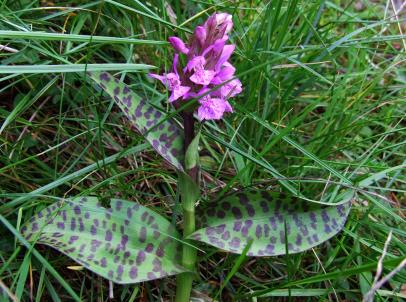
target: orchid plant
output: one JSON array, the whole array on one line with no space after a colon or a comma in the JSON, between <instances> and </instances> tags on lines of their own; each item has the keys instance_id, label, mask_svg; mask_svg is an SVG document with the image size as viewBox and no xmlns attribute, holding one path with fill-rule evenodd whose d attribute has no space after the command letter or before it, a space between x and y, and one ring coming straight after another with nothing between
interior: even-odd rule
<instances>
[{"instance_id":1,"label":"orchid plant","mask_svg":"<svg viewBox=\"0 0 406 302\"><path fill-rule=\"evenodd\" d=\"M231 15L224 13L215 13L202 25L196 27L187 44L177 37L168 38L175 52L172 71L161 75L152 73L148 76L160 81L170 91L169 102L177 109L186 108L181 111L183 127L131 91L127 85L105 72L89 74L91 79L112 98L136 128L143 134L154 150L176 169L179 176L178 186L183 210L182 223L183 235L164 217L136 202L116 199L111 200L110 207L103 207L96 197L86 196L61 200L41 210L22 227L21 231L27 240L53 247L95 273L113 282L121 284L136 283L161 278L172 275L178 275L176 301L189 301L193 280L196 274L196 243L201 242L224 251L238 254L245 253L249 256L272 256L296 253L309 249L331 238L343 228L351 206L349 198L334 204L326 204L310 202L285 193L263 189L249 189L237 190L207 203L202 202L198 209L200 213L196 222L195 208L201 192L199 176L199 144L200 132L196 133L194 125L197 119L201 122L222 119L225 113L233 113L229 100L242 92L242 84L235 76L235 69L229 60L236 46L227 43L233 24ZM181 61L186 62L184 66L180 66Z\"/></svg>"}]
</instances>

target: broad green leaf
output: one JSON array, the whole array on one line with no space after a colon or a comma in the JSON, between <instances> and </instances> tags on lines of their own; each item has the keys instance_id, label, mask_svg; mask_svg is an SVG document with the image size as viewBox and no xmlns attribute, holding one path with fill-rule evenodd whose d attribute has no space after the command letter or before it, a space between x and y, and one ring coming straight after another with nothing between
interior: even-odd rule
<instances>
[{"instance_id":1,"label":"broad green leaf","mask_svg":"<svg viewBox=\"0 0 406 302\"><path fill-rule=\"evenodd\" d=\"M177 264L179 258L180 245L178 240L179 236L174 227L163 217L145 207L133 202L115 199L111 201L111 208L103 208L95 197L82 197L71 200L62 200L42 210L32 217L27 224L22 227L21 231L27 240L32 241L50 246L65 254L88 269L105 278L121 284L133 283L160 278L179 273L185 270Z\"/></svg>"},{"instance_id":2,"label":"broad green leaf","mask_svg":"<svg viewBox=\"0 0 406 302\"><path fill-rule=\"evenodd\" d=\"M297 253L311 248L331 238L343 228L351 206L351 201L329 206L307 202L281 193L270 191L251 190L229 194L218 201L210 203L204 213L200 216L204 227L193 233L188 238L204 242L230 252L241 253L249 241L253 240L248 256L272 256L285 254L287 248L289 253Z\"/></svg>"},{"instance_id":3,"label":"broad green leaf","mask_svg":"<svg viewBox=\"0 0 406 302\"><path fill-rule=\"evenodd\" d=\"M112 97L116 103L128 118L140 132L144 134L146 139L159 154L179 170L183 172L183 145L184 141L182 132L176 123L172 120L166 118L165 114L155 108L146 101L141 99L138 95L131 91L127 85L115 78L107 72L91 72L90 76L100 87Z\"/></svg>"}]
</instances>

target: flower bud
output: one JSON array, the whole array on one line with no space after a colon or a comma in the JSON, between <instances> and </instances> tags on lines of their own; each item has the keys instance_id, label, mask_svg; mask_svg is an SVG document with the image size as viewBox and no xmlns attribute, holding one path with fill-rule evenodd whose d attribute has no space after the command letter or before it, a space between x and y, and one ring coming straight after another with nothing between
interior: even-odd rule
<instances>
[{"instance_id":1,"label":"flower bud","mask_svg":"<svg viewBox=\"0 0 406 302\"><path fill-rule=\"evenodd\" d=\"M180 52L186 54L189 52L189 48L187 48L184 42L180 39L178 37L172 36L173 37L169 37L169 39L168 39L174 49L178 52Z\"/></svg>"}]
</instances>

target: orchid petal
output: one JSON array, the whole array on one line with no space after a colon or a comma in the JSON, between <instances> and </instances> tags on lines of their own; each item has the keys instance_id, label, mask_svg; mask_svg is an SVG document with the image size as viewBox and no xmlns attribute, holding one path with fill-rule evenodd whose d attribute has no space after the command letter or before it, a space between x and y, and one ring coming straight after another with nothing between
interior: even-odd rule
<instances>
[{"instance_id":1,"label":"orchid petal","mask_svg":"<svg viewBox=\"0 0 406 302\"><path fill-rule=\"evenodd\" d=\"M190 87L186 86L177 86L172 92L171 96L169 98L169 102L172 102L182 97L188 93L190 89Z\"/></svg>"},{"instance_id":2,"label":"orchid petal","mask_svg":"<svg viewBox=\"0 0 406 302\"><path fill-rule=\"evenodd\" d=\"M197 26L194 33L200 43L200 45L202 48L205 42L207 33L205 28L202 26Z\"/></svg>"},{"instance_id":3,"label":"orchid petal","mask_svg":"<svg viewBox=\"0 0 406 302\"><path fill-rule=\"evenodd\" d=\"M230 64L228 65L223 65L223 66L219 72L218 72L216 76L220 78L222 81L226 81L231 79L232 78L234 74L236 69Z\"/></svg>"},{"instance_id":4,"label":"orchid petal","mask_svg":"<svg viewBox=\"0 0 406 302\"><path fill-rule=\"evenodd\" d=\"M173 65L172 67L175 74L179 77L178 74L177 68L179 57L179 55L175 53L173 61Z\"/></svg>"},{"instance_id":5,"label":"orchid petal","mask_svg":"<svg viewBox=\"0 0 406 302\"><path fill-rule=\"evenodd\" d=\"M227 83L221 87L221 96L224 98L234 97L236 95L242 92L242 86L241 82L237 79L235 79Z\"/></svg>"},{"instance_id":6,"label":"orchid petal","mask_svg":"<svg viewBox=\"0 0 406 302\"><path fill-rule=\"evenodd\" d=\"M227 33L231 31L233 24L232 20L232 16L230 14L224 13L218 13L220 14L216 14L215 16L217 24L218 25L224 25L226 26L226 30L225 33Z\"/></svg>"},{"instance_id":7,"label":"orchid petal","mask_svg":"<svg viewBox=\"0 0 406 302\"><path fill-rule=\"evenodd\" d=\"M190 78L190 80L196 84L203 85L207 85L211 82L215 75L215 71L211 70L197 69L195 72Z\"/></svg>"},{"instance_id":8,"label":"orchid petal","mask_svg":"<svg viewBox=\"0 0 406 302\"><path fill-rule=\"evenodd\" d=\"M157 75L159 74L150 73L147 75L151 78L152 78L156 79L160 81L165 85L165 76Z\"/></svg>"},{"instance_id":9,"label":"orchid petal","mask_svg":"<svg viewBox=\"0 0 406 302\"><path fill-rule=\"evenodd\" d=\"M217 120L221 119L223 115L226 110L232 108L227 108L226 102L223 100L219 98L211 98L207 96L198 101L202 104L201 105L198 109L198 118L201 120Z\"/></svg>"},{"instance_id":10,"label":"orchid petal","mask_svg":"<svg viewBox=\"0 0 406 302\"><path fill-rule=\"evenodd\" d=\"M202 56L197 56L193 58L187 63L186 68L187 71L190 71L198 69L202 69L205 67L203 67L206 62L205 58Z\"/></svg>"},{"instance_id":11,"label":"orchid petal","mask_svg":"<svg viewBox=\"0 0 406 302\"><path fill-rule=\"evenodd\" d=\"M225 45L222 52L220 57L216 65L216 69L220 68L225 62L227 62L233 52L235 48L235 45L231 44L229 45Z\"/></svg>"}]
</instances>

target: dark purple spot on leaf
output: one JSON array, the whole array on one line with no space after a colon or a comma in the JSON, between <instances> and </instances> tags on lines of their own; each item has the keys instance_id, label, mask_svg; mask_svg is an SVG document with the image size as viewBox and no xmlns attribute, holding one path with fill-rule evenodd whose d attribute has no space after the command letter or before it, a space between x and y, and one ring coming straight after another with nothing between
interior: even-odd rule
<instances>
[{"instance_id":1,"label":"dark purple spot on leaf","mask_svg":"<svg viewBox=\"0 0 406 302\"><path fill-rule=\"evenodd\" d=\"M330 219L328 215L326 210L324 208L321 212L321 215L324 223L325 221L325 223L329 222Z\"/></svg>"},{"instance_id":2,"label":"dark purple spot on leaf","mask_svg":"<svg viewBox=\"0 0 406 302\"><path fill-rule=\"evenodd\" d=\"M224 231L226 226L227 225L223 224L218 226L215 228L217 234L222 234Z\"/></svg>"},{"instance_id":3,"label":"dark purple spot on leaf","mask_svg":"<svg viewBox=\"0 0 406 302\"><path fill-rule=\"evenodd\" d=\"M268 237L270 232L270 229L268 224L265 224L263 230L264 228L264 237Z\"/></svg>"},{"instance_id":4,"label":"dark purple spot on leaf","mask_svg":"<svg viewBox=\"0 0 406 302\"><path fill-rule=\"evenodd\" d=\"M140 232L139 237L139 241L142 243L144 243L146 239L146 231L147 233L146 227L143 226L143 228L142 226Z\"/></svg>"},{"instance_id":5,"label":"dark purple spot on leaf","mask_svg":"<svg viewBox=\"0 0 406 302\"><path fill-rule=\"evenodd\" d=\"M147 225L148 224L149 225L153 222L155 218L153 216L149 216L148 219Z\"/></svg>"},{"instance_id":6,"label":"dark purple spot on leaf","mask_svg":"<svg viewBox=\"0 0 406 302\"><path fill-rule=\"evenodd\" d=\"M268 202L267 202L263 200L260 202L260 207L261 207L263 212L265 213L269 212Z\"/></svg>"},{"instance_id":7,"label":"dark purple spot on leaf","mask_svg":"<svg viewBox=\"0 0 406 302\"><path fill-rule=\"evenodd\" d=\"M164 257L164 246L161 245L163 244L160 244L157 249L155 254L159 257Z\"/></svg>"},{"instance_id":8,"label":"dark purple spot on leaf","mask_svg":"<svg viewBox=\"0 0 406 302\"><path fill-rule=\"evenodd\" d=\"M161 262L158 258L154 258L153 263L152 261L153 265L153 271L156 272L160 272L162 270L162 266Z\"/></svg>"},{"instance_id":9,"label":"dark purple spot on leaf","mask_svg":"<svg viewBox=\"0 0 406 302\"><path fill-rule=\"evenodd\" d=\"M209 235L214 235L215 231L215 228L211 227L207 227L205 231L206 235L211 236Z\"/></svg>"},{"instance_id":10,"label":"dark purple spot on leaf","mask_svg":"<svg viewBox=\"0 0 406 302\"><path fill-rule=\"evenodd\" d=\"M152 272L148 272L147 275L148 279L151 280L156 279L156 275Z\"/></svg>"},{"instance_id":11,"label":"dark purple spot on leaf","mask_svg":"<svg viewBox=\"0 0 406 302\"><path fill-rule=\"evenodd\" d=\"M233 214L236 219L241 219L242 217L242 213L240 209L236 207L232 207L231 211L232 211Z\"/></svg>"},{"instance_id":12,"label":"dark purple spot on leaf","mask_svg":"<svg viewBox=\"0 0 406 302\"><path fill-rule=\"evenodd\" d=\"M138 270L136 266L132 266L129 272L129 275L131 279L136 279L138 275Z\"/></svg>"},{"instance_id":13,"label":"dark purple spot on leaf","mask_svg":"<svg viewBox=\"0 0 406 302\"><path fill-rule=\"evenodd\" d=\"M137 255L136 260L136 264L139 265L140 265L145 261L146 257L145 252L141 250L140 250Z\"/></svg>"},{"instance_id":14,"label":"dark purple spot on leaf","mask_svg":"<svg viewBox=\"0 0 406 302\"><path fill-rule=\"evenodd\" d=\"M304 235L302 236L307 236L309 232L308 233L308 229L306 225L304 225L299 228L300 232Z\"/></svg>"},{"instance_id":15,"label":"dark purple spot on leaf","mask_svg":"<svg viewBox=\"0 0 406 302\"><path fill-rule=\"evenodd\" d=\"M240 247L240 243L241 243L239 238L235 237L234 237L229 244L232 248L238 248Z\"/></svg>"},{"instance_id":16,"label":"dark purple spot on leaf","mask_svg":"<svg viewBox=\"0 0 406 302\"><path fill-rule=\"evenodd\" d=\"M145 251L149 253L151 253L153 251L154 247L155 246L151 243L148 243L145 248Z\"/></svg>"},{"instance_id":17,"label":"dark purple spot on leaf","mask_svg":"<svg viewBox=\"0 0 406 302\"><path fill-rule=\"evenodd\" d=\"M217 212L217 217L221 219L225 217L225 212L221 210L220 210L218 211Z\"/></svg>"},{"instance_id":18,"label":"dark purple spot on leaf","mask_svg":"<svg viewBox=\"0 0 406 302\"><path fill-rule=\"evenodd\" d=\"M72 235L69 240L68 243L71 244L74 242L79 239L79 237L75 235Z\"/></svg>"},{"instance_id":19,"label":"dark purple spot on leaf","mask_svg":"<svg viewBox=\"0 0 406 302\"><path fill-rule=\"evenodd\" d=\"M79 231L82 232L84 231L84 225L83 220L80 216L78 219L79 223Z\"/></svg>"},{"instance_id":20,"label":"dark purple spot on leaf","mask_svg":"<svg viewBox=\"0 0 406 302\"><path fill-rule=\"evenodd\" d=\"M76 219L75 218L71 218L70 228L73 232L76 228Z\"/></svg>"},{"instance_id":21,"label":"dark purple spot on leaf","mask_svg":"<svg viewBox=\"0 0 406 302\"><path fill-rule=\"evenodd\" d=\"M314 212L310 212L309 215L312 222L315 223L317 222L317 218L315 213Z\"/></svg>"},{"instance_id":22,"label":"dark purple spot on leaf","mask_svg":"<svg viewBox=\"0 0 406 302\"><path fill-rule=\"evenodd\" d=\"M277 229L277 225L276 222L275 217L270 217L269 220L271 226L274 231Z\"/></svg>"},{"instance_id":23,"label":"dark purple spot on leaf","mask_svg":"<svg viewBox=\"0 0 406 302\"><path fill-rule=\"evenodd\" d=\"M295 244L299 246L302 244L302 236L299 234L297 234L296 240Z\"/></svg>"},{"instance_id":24,"label":"dark purple spot on leaf","mask_svg":"<svg viewBox=\"0 0 406 302\"><path fill-rule=\"evenodd\" d=\"M246 208L248 215L248 216L253 217L255 215L255 211L253 207L251 205L247 205Z\"/></svg>"},{"instance_id":25,"label":"dark purple spot on leaf","mask_svg":"<svg viewBox=\"0 0 406 302\"><path fill-rule=\"evenodd\" d=\"M94 252L99 248L102 243L101 241L94 239L91 242L91 251Z\"/></svg>"},{"instance_id":26,"label":"dark purple spot on leaf","mask_svg":"<svg viewBox=\"0 0 406 302\"><path fill-rule=\"evenodd\" d=\"M79 206L75 206L74 208L74 212L76 215L80 215L81 214L81 210Z\"/></svg>"},{"instance_id":27,"label":"dark purple spot on leaf","mask_svg":"<svg viewBox=\"0 0 406 302\"><path fill-rule=\"evenodd\" d=\"M171 154L175 157L177 157L178 153L178 150L173 148L171 150Z\"/></svg>"},{"instance_id":28,"label":"dark purple spot on leaf","mask_svg":"<svg viewBox=\"0 0 406 302\"><path fill-rule=\"evenodd\" d=\"M104 72L100 74L100 80L102 81L109 82L110 80L110 75L108 73Z\"/></svg>"},{"instance_id":29,"label":"dark purple spot on leaf","mask_svg":"<svg viewBox=\"0 0 406 302\"><path fill-rule=\"evenodd\" d=\"M262 235L262 228L259 224L258 226L257 224L256 231L255 233L257 238L260 239Z\"/></svg>"},{"instance_id":30,"label":"dark purple spot on leaf","mask_svg":"<svg viewBox=\"0 0 406 302\"><path fill-rule=\"evenodd\" d=\"M228 240L230 237L230 232L229 231L225 231L221 237L223 240Z\"/></svg>"},{"instance_id":31,"label":"dark purple spot on leaf","mask_svg":"<svg viewBox=\"0 0 406 302\"><path fill-rule=\"evenodd\" d=\"M247 205L249 202L247 195L243 193L238 193L237 195L239 198L240 203L243 205Z\"/></svg>"},{"instance_id":32,"label":"dark purple spot on leaf","mask_svg":"<svg viewBox=\"0 0 406 302\"><path fill-rule=\"evenodd\" d=\"M215 215L216 212L214 207L209 207L211 208L207 209L207 215L211 217Z\"/></svg>"},{"instance_id":33,"label":"dark purple spot on leaf","mask_svg":"<svg viewBox=\"0 0 406 302\"><path fill-rule=\"evenodd\" d=\"M223 202L221 206L222 206L223 209L227 211L228 210L232 207L231 206L229 202L225 201L226 202Z\"/></svg>"},{"instance_id":34,"label":"dark purple spot on leaf","mask_svg":"<svg viewBox=\"0 0 406 302\"><path fill-rule=\"evenodd\" d=\"M272 255L274 250L274 245L272 244L268 244L265 249L265 253L268 255Z\"/></svg>"},{"instance_id":35,"label":"dark purple spot on leaf","mask_svg":"<svg viewBox=\"0 0 406 302\"><path fill-rule=\"evenodd\" d=\"M120 265L122 264L118 265L117 272L117 278L120 279L121 279L122 275L124 270L122 265Z\"/></svg>"},{"instance_id":36,"label":"dark purple spot on leaf","mask_svg":"<svg viewBox=\"0 0 406 302\"><path fill-rule=\"evenodd\" d=\"M125 247L128 241L128 237L127 235L123 235L121 239L121 243L120 243L122 248L125 249Z\"/></svg>"},{"instance_id":37,"label":"dark purple spot on leaf","mask_svg":"<svg viewBox=\"0 0 406 302\"><path fill-rule=\"evenodd\" d=\"M116 211L120 211L122 207L122 201L116 201L115 207L116 205Z\"/></svg>"},{"instance_id":38,"label":"dark purple spot on leaf","mask_svg":"<svg viewBox=\"0 0 406 302\"><path fill-rule=\"evenodd\" d=\"M238 232L240 231L242 226L242 222L240 221L235 221L234 223L233 230L237 232Z\"/></svg>"},{"instance_id":39,"label":"dark purple spot on leaf","mask_svg":"<svg viewBox=\"0 0 406 302\"><path fill-rule=\"evenodd\" d=\"M93 236L95 236L97 234L97 230L95 226L96 225L92 225L90 231Z\"/></svg>"}]
</instances>

